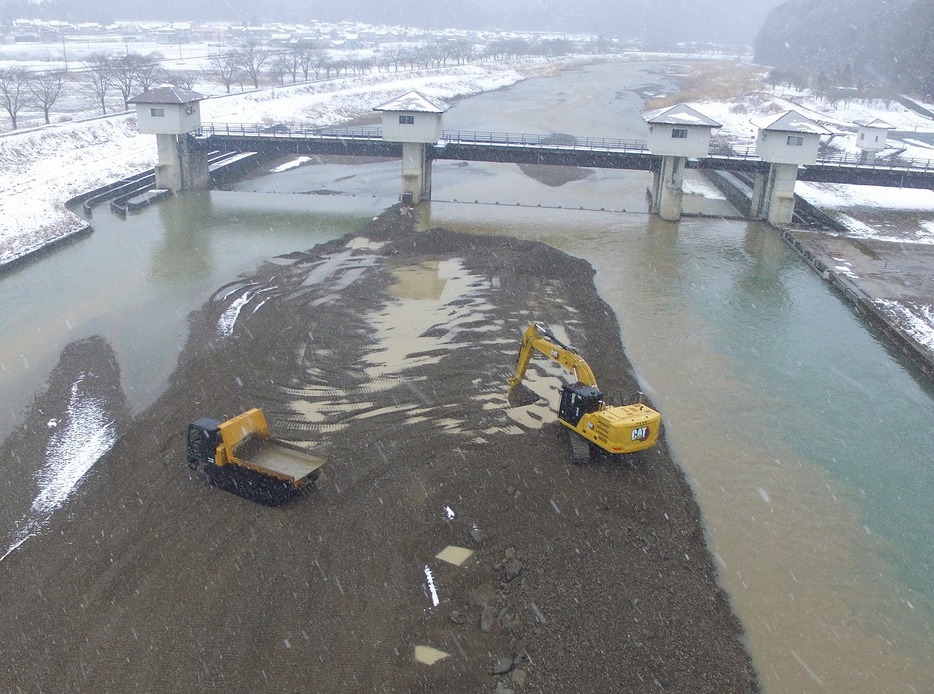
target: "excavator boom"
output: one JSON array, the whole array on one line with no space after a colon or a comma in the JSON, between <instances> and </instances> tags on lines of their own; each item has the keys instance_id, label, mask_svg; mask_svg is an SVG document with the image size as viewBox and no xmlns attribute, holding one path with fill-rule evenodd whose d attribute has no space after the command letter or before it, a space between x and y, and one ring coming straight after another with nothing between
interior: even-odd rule
<instances>
[{"instance_id":1,"label":"excavator boom","mask_svg":"<svg viewBox=\"0 0 934 694\"><path fill-rule=\"evenodd\" d=\"M579 383L596 388L596 379L589 365L577 351L561 342L548 327L533 322L526 330L523 335L514 375L508 380L511 387L519 385L523 379L527 368L534 351L538 351L557 362L574 375Z\"/></svg>"}]
</instances>

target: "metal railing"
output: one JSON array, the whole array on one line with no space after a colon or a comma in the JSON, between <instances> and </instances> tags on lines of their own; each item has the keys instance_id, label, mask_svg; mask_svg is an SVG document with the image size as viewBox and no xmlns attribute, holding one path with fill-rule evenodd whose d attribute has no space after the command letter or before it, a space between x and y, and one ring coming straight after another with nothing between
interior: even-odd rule
<instances>
[{"instance_id":1,"label":"metal railing","mask_svg":"<svg viewBox=\"0 0 934 694\"><path fill-rule=\"evenodd\" d=\"M630 140L607 138L598 138L532 134L473 131L458 131L444 130L441 145L446 143L527 147L558 150L563 149L579 151L630 152L649 154L645 140Z\"/></svg>"},{"instance_id":2,"label":"metal railing","mask_svg":"<svg viewBox=\"0 0 934 694\"><path fill-rule=\"evenodd\" d=\"M592 152L651 154L644 140L582 137L500 132L445 130L438 145L455 144L486 146L499 146ZM333 139L382 140L382 128L378 126L310 128L286 123L271 124L237 123L203 123L195 135L203 136L264 137L282 139ZM876 157L869 160L858 154L839 153L820 153L814 165L871 170L934 173L934 160L896 157ZM724 143L713 143L706 158L728 160L760 160L753 145L740 148Z\"/></svg>"},{"instance_id":3,"label":"metal railing","mask_svg":"<svg viewBox=\"0 0 934 694\"><path fill-rule=\"evenodd\" d=\"M344 127L310 128L283 123L270 125L250 123L203 123L195 135L200 136L227 136L280 138L295 139L333 138L375 140L383 139L381 128L375 126L354 128Z\"/></svg>"},{"instance_id":4,"label":"metal railing","mask_svg":"<svg viewBox=\"0 0 934 694\"><path fill-rule=\"evenodd\" d=\"M934 172L934 161L926 159L895 157L876 157L870 160L864 158L860 155L839 152L819 154L816 164L846 167L854 167L869 170L890 170L924 172Z\"/></svg>"}]
</instances>

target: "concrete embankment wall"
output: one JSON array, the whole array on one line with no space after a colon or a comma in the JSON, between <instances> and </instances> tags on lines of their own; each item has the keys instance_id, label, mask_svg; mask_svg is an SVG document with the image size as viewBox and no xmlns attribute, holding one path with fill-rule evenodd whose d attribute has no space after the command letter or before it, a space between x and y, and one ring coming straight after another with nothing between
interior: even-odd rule
<instances>
[{"instance_id":1,"label":"concrete embankment wall","mask_svg":"<svg viewBox=\"0 0 934 694\"><path fill-rule=\"evenodd\" d=\"M906 332L875 305L873 298L860 287L857 282L844 275L834 272L825 259L810 249L804 241L796 236L792 229L781 230L782 238L817 272L848 300L853 304L856 311L874 327L881 331L889 340L896 347L930 378L934 381L934 354Z\"/></svg>"},{"instance_id":2,"label":"concrete embankment wall","mask_svg":"<svg viewBox=\"0 0 934 694\"><path fill-rule=\"evenodd\" d=\"M929 378L934 380L934 353L919 342L875 305L874 299L851 278L834 271L827 258L812 248L806 241L802 231L798 236L793 228L779 230L784 241L822 277L852 304L857 312L887 337L891 344L899 350ZM749 209L748 191L730 177L716 172L706 172L713 183L737 209ZM805 200L796 197L796 208L807 212L809 218L819 220L822 227L843 233L847 231L845 226Z\"/></svg>"}]
</instances>

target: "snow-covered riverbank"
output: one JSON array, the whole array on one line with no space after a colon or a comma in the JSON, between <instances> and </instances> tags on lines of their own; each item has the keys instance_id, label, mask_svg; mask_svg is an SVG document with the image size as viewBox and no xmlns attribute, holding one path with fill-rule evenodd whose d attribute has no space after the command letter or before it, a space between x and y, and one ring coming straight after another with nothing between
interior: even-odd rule
<instances>
[{"instance_id":1,"label":"snow-covered riverbank","mask_svg":"<svg viewBox=\"0 0 934 694\"><path fill-rule=\"evenodd\" d=\"M0 192L0 265L10 262L83 227L85 223L65 209L65 201L84 192L154 166L156 157L155 136L137 134L134 114L65 123L6 134L0 138L0 170L9 184ZM255 123L289 122L312 127L334 125L371 115L373 106L414 88L437 98L448 99L495 89L578 62L575 58L558 62L541 59L509 64L489 63L410 72L373 74L256 91L207 99L201 106L204 121Z\"/></svg>"}]
</instances>

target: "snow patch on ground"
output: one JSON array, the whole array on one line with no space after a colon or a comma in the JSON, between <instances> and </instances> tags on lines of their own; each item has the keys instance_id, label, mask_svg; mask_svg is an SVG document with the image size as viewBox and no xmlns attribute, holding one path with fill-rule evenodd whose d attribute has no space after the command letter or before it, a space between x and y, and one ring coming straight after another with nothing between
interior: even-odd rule
<instances>
[{"instance_id":1,"label":"snow patch on ground","mask_svg":"<svg viewBox=\"0 0 934 694\"><path fill-rule=\"evenodd\" d=\"M920 305L906 304L885 299L877 299L873 302L909 335L930 350L934 350L934 305Z\"/></svg>"},{"instance_id":2,"label":"snow patch on ground","mask_svg":"<svg viewBox=\"0 0 934 694\"><path fill-rule=\"evenodd\" d=\"M32 503L29 514L21 520L14 532L14 540L0 559L0 562L30 537L39 532L53 512L63 504L88 471L116 442L116 432L113 420L109 417L100 401L83 393L81 385L87 374L82 374L72 386L67 412L66 425L60 429L56 420L54 430L46 446L45 465L35 474L40 491Z\"/></svg>"},{"instance_id":3,"label":"snow patch on ground","mask_svg":"<svg viewBox=\"0 0 934 694\"><path fill-rule=\"evenodd\" d=\"M872 186L797 182L795 191L814 205L835 209L857 208L878 208L934 212L934 191L921 189L892 188L877 186Z\"/></svg>"},{"instance_id":4,"label":"snow patch on ground","mask_svg":"<svg viewBox=\"0 0 934 694\"><path fill-rule=\"evenodd\" d=\"M285 163L277 167L270 169L270 173L278 173L299 167L306 162L311 161L311 157L305 156L299 156L293 160Z\"/></svg>"}]
</instances>

